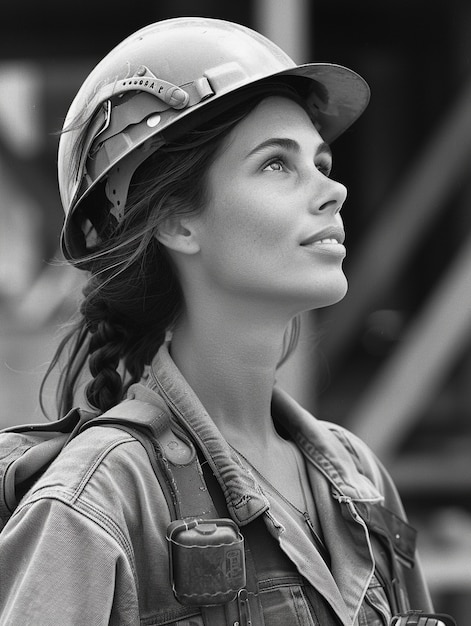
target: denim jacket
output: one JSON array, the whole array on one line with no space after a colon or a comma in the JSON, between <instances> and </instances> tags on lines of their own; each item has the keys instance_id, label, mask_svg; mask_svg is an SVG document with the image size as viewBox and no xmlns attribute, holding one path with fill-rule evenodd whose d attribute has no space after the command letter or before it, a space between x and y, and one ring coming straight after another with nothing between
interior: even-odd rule
<instances>
[{"instance_id":1,"label":"denim jacket","mask_svg":"<svg viewBox=\"0 0 471 626\"><path fill-rule=\"evenodd\" d=\"M243 616L233 607L217 612L181 605L174 596L170 580L166 531L171 519L166 501L144 449L129 433L113 428L97 425L73 439L24 499L0 535L0 626L99 626L107 624L126 626L218 626L244 624ZM156 393L163 397L174 414L176 423L195 441L222 489L228 514L243 530L256 520L263 520L268 536L288 567L260 573L257 596L251 599L253 626L331 626L386 626L392 613L377 575L369 519L377 506L387 507L398 524L392 538L399 555L409 538L399 497L387 473L364 444L342 428L314 418L281 389L274 388L272 410L275 417L290 434L304 454L325 542L330 556L329 568L314 544L304 521L292 513L268 485L261 484L241 458L230 448L163 346L140 384L131 386L129 396L151 403ZM432 610L418 560L412 568L404 567L404 594L412 609Z\"/></svg>"}]
</instances>

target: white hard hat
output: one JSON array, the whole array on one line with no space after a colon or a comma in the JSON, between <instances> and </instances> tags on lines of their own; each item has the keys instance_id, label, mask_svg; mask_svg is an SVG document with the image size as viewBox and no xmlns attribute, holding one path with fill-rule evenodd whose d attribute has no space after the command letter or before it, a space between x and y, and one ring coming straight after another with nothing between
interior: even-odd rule
<instances>
[{"instance_id":1,"label":"white hard hat","mask_svg":"<svg viewBox=\"0 0 471 626\"><path fill-rule=\"evenodd\" d=\"M297 80L311 87L310 102L314 109L320 133L326 142L331 142L349 127L362 113L369 101L369 89L364 79L351 70L335 64L317 63L298 65L275 44L255 31L241 25L217 19L189 17L164 20L150 25L132 34L107 54L92 71L78 92L68 112L59 144L58 159L58 175L60 194L66 217L62 235L63 254L70 260L78 258L86 252L85 222L92 217L83 215L80 209L84 199L95 193L105 193L112 202L112 211L118 219L124 208L131 176L144 160L178 133L196 127L226 108L268 79L287 82ZM96 202L94 211L106 211L107 202Z\"/></svg>"}]
</instances>

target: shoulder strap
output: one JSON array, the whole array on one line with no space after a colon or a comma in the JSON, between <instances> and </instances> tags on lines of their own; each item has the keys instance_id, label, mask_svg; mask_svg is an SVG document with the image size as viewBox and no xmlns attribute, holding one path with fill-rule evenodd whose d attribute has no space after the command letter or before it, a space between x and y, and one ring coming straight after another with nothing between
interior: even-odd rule
<instances>
[{"instance_id":1,"label":"shoulder strap","mask_svg":"<svg viewBox=\"0 0 471 626\"><path fill-rule=\"evenodd\" d=\"M194 446L181 432L178 436L171 430L171 413L163 400L156 396L152 404L138 400L126 400L100 416L75 408L58 421L12 426L0 431L0 530L13 513L22 497L71 440L81 432L92 426L99 425L113 426L127 431L143 445L164 493L173 519L189 517L217 517L214 506L206 488Z\"/></svg>"},{"instance_id":2,"label":"shoulder strap","mask_svg":"<svg viewBox=\"0 0 471 626\"><path fill-rule=\"evenodd\" d=\"M172 426L171 412L162 398L155 397L152 404L136 399L126 400L105 413L84 424L81 431L93 426L106 425L122 429L128 432L138 440L146 450L155 473L161 486L174 519L183 519L192 517L207 518L218 517L216 510L205 483L194 445L181 431L175 432L177 426Z\"/></svg>"}]
</instances>

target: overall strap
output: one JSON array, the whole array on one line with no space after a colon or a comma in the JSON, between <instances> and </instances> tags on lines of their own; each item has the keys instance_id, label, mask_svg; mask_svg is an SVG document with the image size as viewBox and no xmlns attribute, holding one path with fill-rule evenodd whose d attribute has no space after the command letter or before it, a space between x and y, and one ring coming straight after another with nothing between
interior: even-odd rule
<instances>
[{"instance_id":1,"label":"overall strap","mask_svg":"<svg viewBox=\"0 0 471 626\"><path fill-rule=\"evenodd\" d=\"M92 426L107 425L126 431L138 440L146 450L155 473L168 503L172 519L182 519L191 517L206 518L217 518L217 513L205 484L194 446L181 431L176 435L172 428L171 413L163 399L159 405L134 399L124 401L103 414L84 424L82 431Z\"/></svg>"},{"instance_id":2,"label":"overall strap","mask_svg":"<svg viewBox=\"0 0 471 626\"><path fill-rule=\"evenodd\" d=\"M243 626L264 626L263 613L259 599L259 584L254 556L250 548L251 542L247 540L249 535L257 541L259 537L257 533L248 533L249 528L245 526L241 531L244 536L244 545L246 572L246 587L240 590L235 599L224 605L214 605L201 608L205 626L232 626L236 624ZM200 459L203 477L217 511L217 516L221 518L228 517L227 505L221 488L211 469L200 453ZM247 526L251 527L256 524L258 528L265 526L260 517Z\"/></svg>"}]
</instances>

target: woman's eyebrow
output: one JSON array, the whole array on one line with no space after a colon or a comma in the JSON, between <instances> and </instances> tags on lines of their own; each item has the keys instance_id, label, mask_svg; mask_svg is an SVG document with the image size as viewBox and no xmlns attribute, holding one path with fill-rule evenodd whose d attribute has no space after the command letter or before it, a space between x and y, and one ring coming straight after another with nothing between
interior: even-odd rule
<instances>
[{"instance_id":1,"label":"woman's eyebrow","mask_svg":"<svg viewBox=\"0 0 471 626\"><path fill-rule=\"evenodd\" d=\"M247 156L250 156L267 148L280 148L296 152L300 152L300 146L298 142L290 138L283 138L273 137L262 142L249 152ZM326 142L321 142L316 151L316 156L322 153L326 153L330 156L332 155L330 147Z\"/></svg>"}]
</instances>

